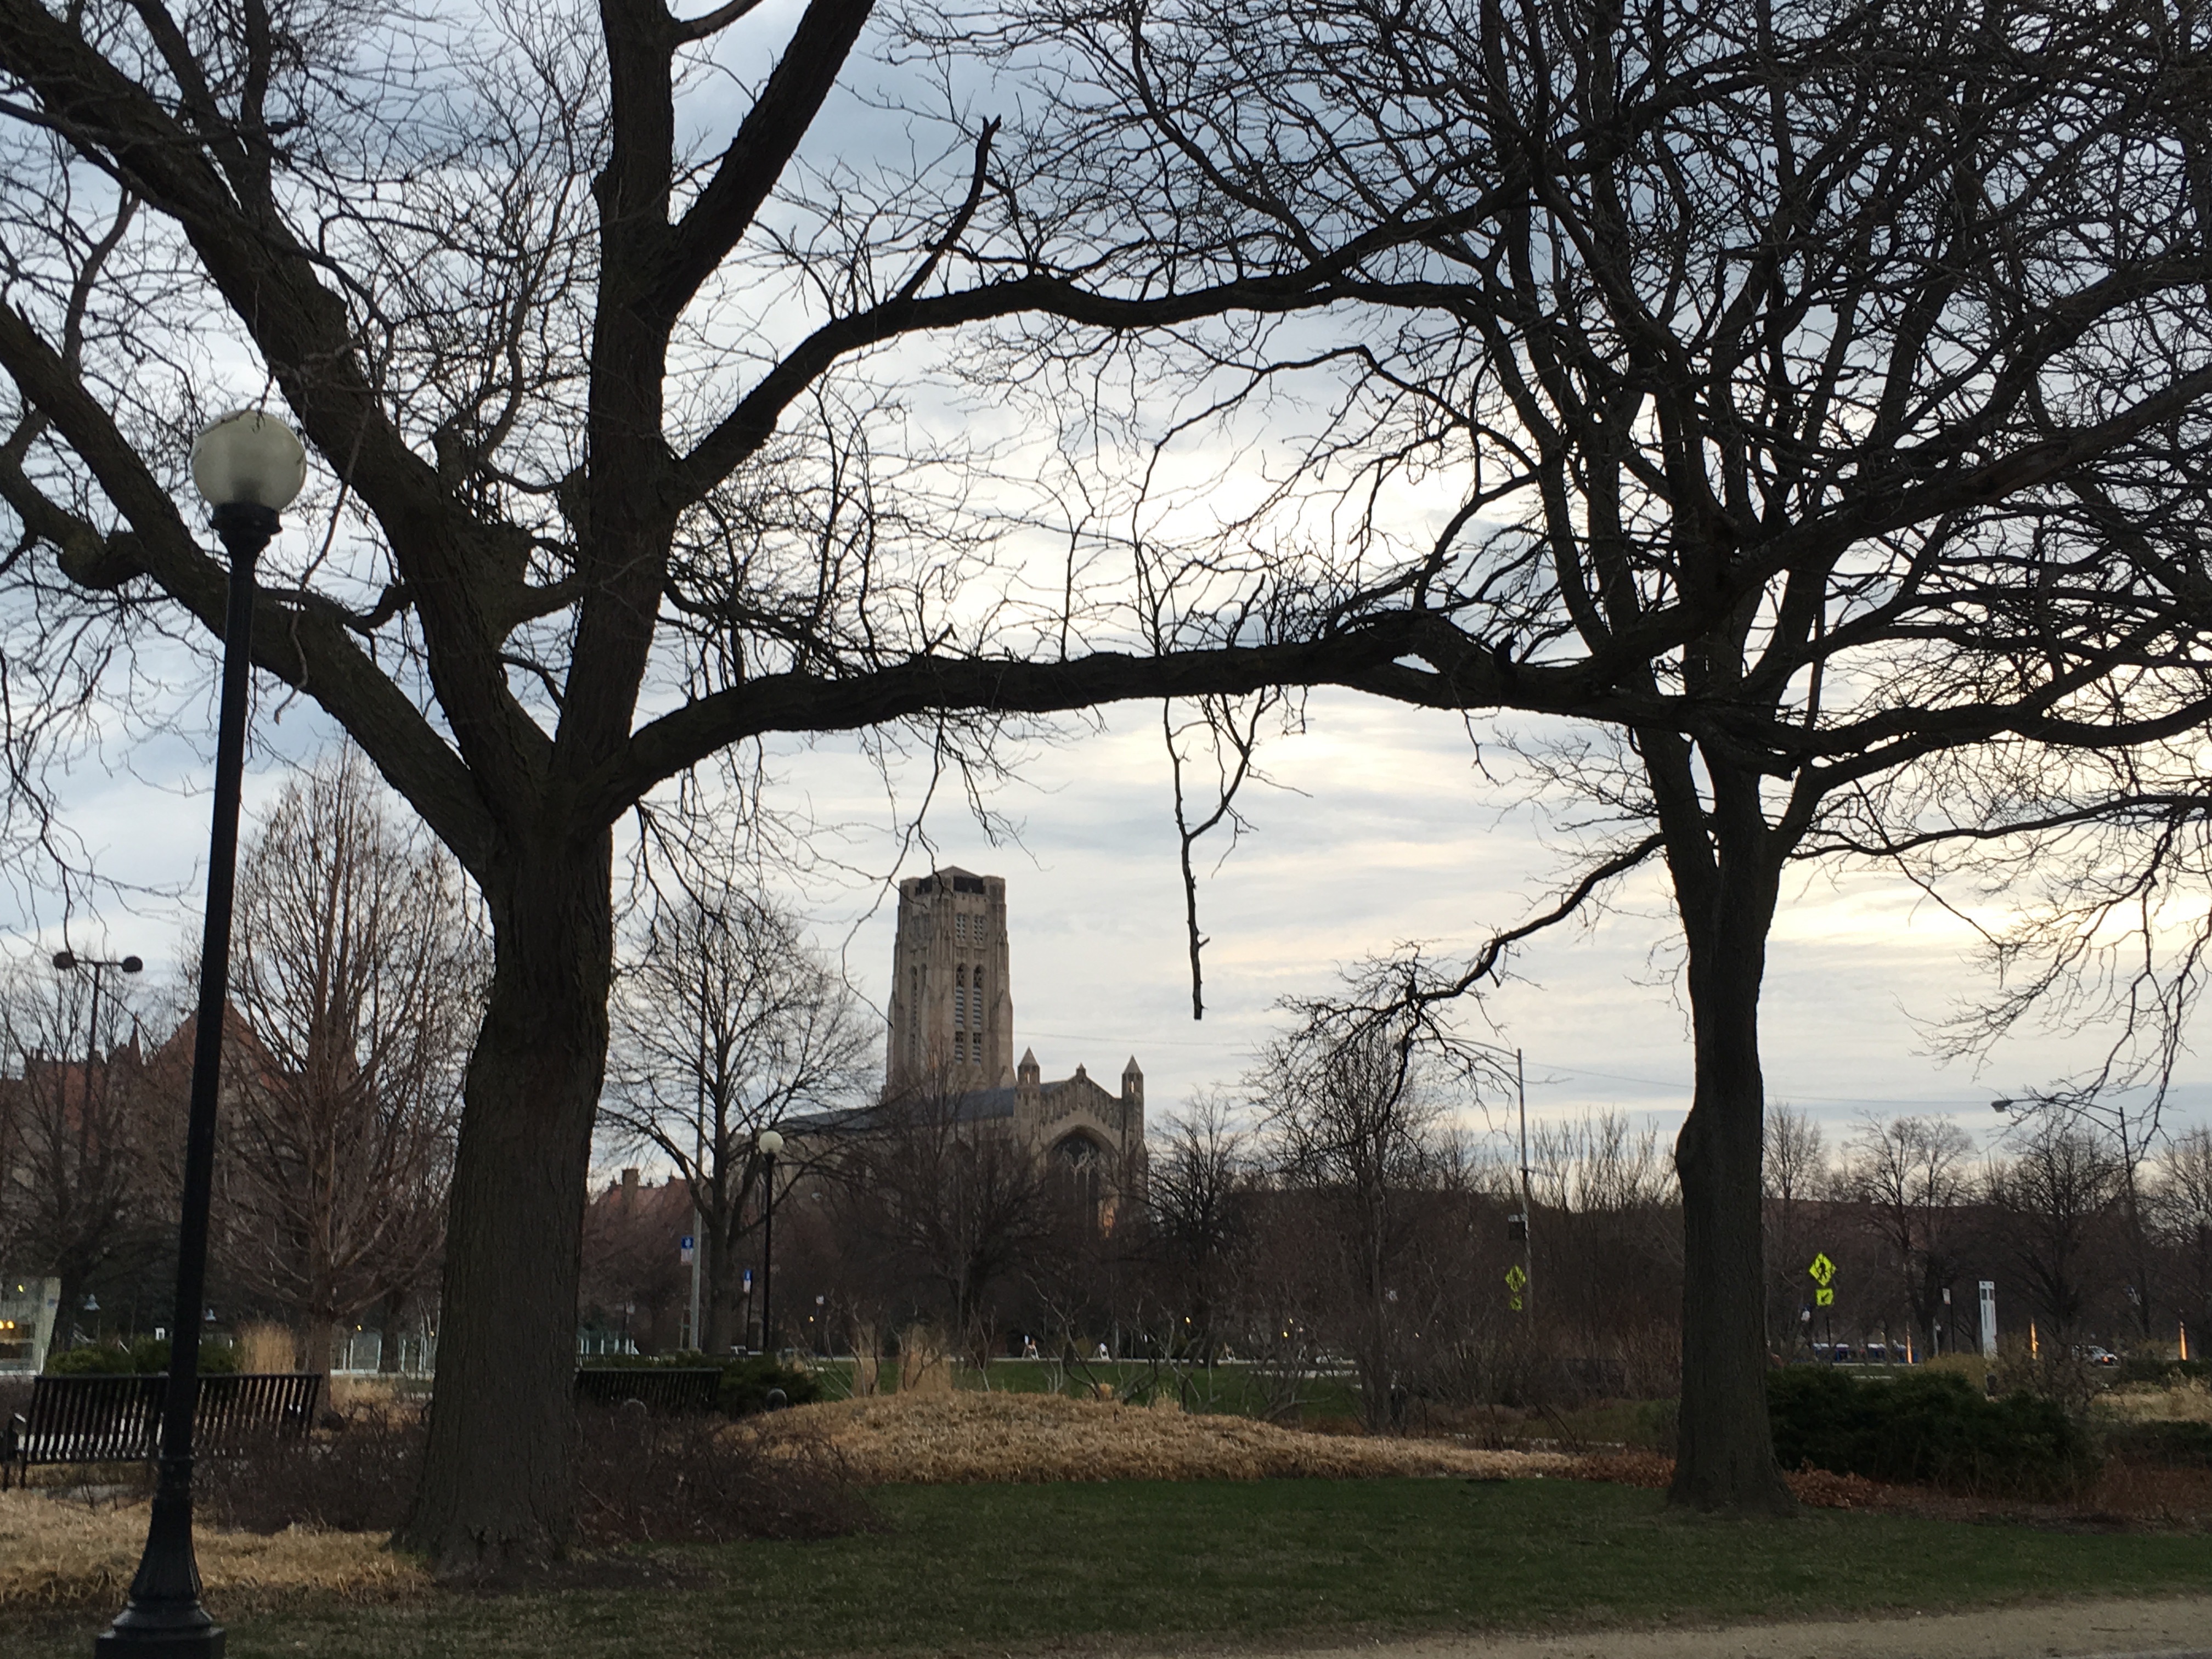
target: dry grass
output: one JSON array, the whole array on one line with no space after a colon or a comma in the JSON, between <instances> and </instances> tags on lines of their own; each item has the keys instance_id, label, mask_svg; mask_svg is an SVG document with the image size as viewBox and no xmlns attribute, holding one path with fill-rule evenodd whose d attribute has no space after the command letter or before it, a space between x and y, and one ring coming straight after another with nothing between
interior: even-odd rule
<instances>
[{"instance_id":1,"label":"dry grass","mask_svg":"<svg viewBox=\"0 0 2212 1659\"><path fill-rule=\"evenodd\" d=\"M783 1413L773 1431L775 1437L820 1437L861 1481L874 1484L1039 1483L1061 1480L1258 1479L1284 1477L1348 1478L1416 1475L1522 1477L1565 1472L1571 1460L1555 1455L1483 1451L1444 1443L1316 1435L1227 1415L1187 1414L1173 1407L1141 1408L1043 1395L963 1393L902 1395L816 1404Z\"/></svg>"},{"instance_id":2,"label":"dry grass","mask_svg":"<svg viewBox=\"0 0 2212 1659\"><path fill-rule=\"evenodd\" d=\"M925 1327L910 1327L901 1334L897 1370L899 1393L939 1396L951 1394L953 1388L951 1358L938 1334Z\"/></svg>"},{"instance_id":3,"label":"dry grass","mask_svg":"<svg viewBox=\"0 0 2212 1659\"><path fill-rule=\"evenodd\" d=\"M120 1607L146 1538L148 1511L144 1503L98 1504L21 1491L0 1494L0 1610ZM426 1588L428 1577L413 1561L386 1548L382 1535L295 1528L265 1536L202 1528L196 1534L198 1559L207 1589L233 1609L282 1603L306 1591L351 1601L387 1601Z\"/></svg>"},{"instance_id":4,"label":"dry grass","mask_svg":"<svg viewBox=\"0 0 2212 1659\"><path fill-rule=\"evenodd\" d=\"M2124 1422L2175 1421L2212 1422L2212 1390L2203 1381L2187 1380L2169 1385L2133 1384L2116 1388L2103 1395L2096 1404L2097 1417Z\"/></svg>"},{"instance_id":5,"label":"dry grass","mask_svg":"<svg viewBox=\"0 0 2212 1659\"><path fill-rule=\"evenodd\" d=\"M240 1370L252 1373L287 1372L295 1370L300 1358L298 1340L292 1329L279 1324L256 1322L239 1328L234 1341Z\"/></svg>"}]
</instances>

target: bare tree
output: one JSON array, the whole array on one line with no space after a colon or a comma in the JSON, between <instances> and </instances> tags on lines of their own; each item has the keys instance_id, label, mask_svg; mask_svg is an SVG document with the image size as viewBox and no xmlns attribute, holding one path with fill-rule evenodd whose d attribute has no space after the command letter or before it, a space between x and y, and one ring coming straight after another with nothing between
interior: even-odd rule
<instances>
[{"instance_id":1,"label":"bare tree","mask_svg":"<svg viewBox=\"0 0 2212 1659\"><path fill-rule=\"evenodd\" d=\"M878 1279L909 1278L926 1286L951 1337L972 1354L986 1357L994 1347L994 1292L1031 1270L1054 1240L1063 1208L1054 1169L1013 1133L1011 1115L994 1113L995 1099L1011 1090L968 1091L940 1073L901 1091L848 1121L820 1155L833 1179L843 1230L867 1241L881 1261Z\"/></svg>"},{"instance_id":2,"label":"bare tree","mask_svg":"<svg viewBox=\"0 0 2212 1659\"><path fill-rule=\"evenodd\" d=\"M387 794L358 753L341 750L290 782L244 848L240 869L231 998L240 1022L228 1034L220 1254L231 1273L290 1316L305 1364L323 1370L358 1314L388 1298L422 1295L433 1279L441 1251L464 1066L480 1012L487 953L452 859L394 811Z\"/></svg>"},{"instance_id":3,"label":"bare tree","mask_svg":"<svg viewBox=\"0 0 2212 1659\"><path fill-rule=\"evenodd\" d=\"M2007 1228L2008 1244L2027 1284L2030 1300L2044 1317L2051 1340L2063 1342L2080 1327L2090 1287L2086 1279L2099 1230L2108 1219L2121 1184L2118 1163L2100 1139L2057 1114L2032 1121L2009 1156L1992 1167L1989 1194Z\"/></svg>"},{"instance_id":4,"label":"bare tree","mask_svg":"<svg viewBox=\"0 0 2212 1659\"><path fill-rule=\"evenodd\" d=\"M1298 1023L1269 1044L1244 1086L1267 1136L1267 1152L1287 1189L1310 1195L1327 1219L1316 1236L1322 1256L1332 1259L1336 1291L1346 1311L1342 1328L1362 1384L1364 1406L1370 1430L1388 1426L1405 1333L1412 1328L1397 1278L1411 1234L1411 1195L1431 1184L1443 1162L1439 1135L1447 1075L1413 1020L1375 1021L1355 1004L1314 1000L1288 1006Z\"/></svg>"},{"instance_id":5,"label":"bare tree","mask_svg":"<svg viewBox=\"0 0 2212 1659\"><path fill-rule=\"evenodd\" d=\"M1147 1206L1158 1249L1178 1291L1183 1316L1190 1322L1190 1346L1210 1362L1218 1344L1216 1320L1229 1261L1249 1232L1248 1139L1234 1127L1229 1102L1216 1092L1195 1097L1182 1112L1168 1117L1154 1133L1146 1185Z\"/></svg>"},{"instance_id":6,"label":"bare tree","mask_svg":"<svg viewBox=\"0 0 2212 1659\"><path fill-rule=\"evenodd\" d=\"M444 842L483 892L496 959L456 1158L430 1452L409 1538L448 1571L561 1547L569 1530L566 1407L582 1192L606 1051L614 823L665 785L760 737L913 720L921 744L969 760L994 718L1352 676L1401 653L1401 629L1253 611L1154 652L1092 574L1058 583L1040 613L994 570L991 526L927 441L907 445L883 347L932 336L1032 312L1110 334L1250 307L1281 310L1340 289L1344 261L1287 249L1262 271L1241 254L1129 243L1118 211L1053 176L990 119L917 109L940 143L920 168L852 150L866 123L822 134L815 167L793 164L871 21L872 0L811 0L738 111L692 72L723 40L765 27L741 3L680 19L656 0L579 9L494 4L465 32L439 20L283 0L181 20L155 2L52 12L37 0L0 3L4 253L0 359L15 397L0 439L0 495L29 559L9 566L10 711L106 705L167 720L173 689L129 675L138 629L165 627L206 649L219 625L224 575L177 504L186 438L211 404L282 403L317 459L313 536L271 554L253 633L261 671L321 703ZM101 737L100 722L24 716L8 727L18 839L52 822L51 756Z\"/></svg>"},{"instance_id":7,"label":"bare tree","mask_svg":"<svg viewBox=\"0 0 2212 1659\"><path fill-rule=\"evenodd\" d=\"M1767 941L1791 860L1890 848L1984 744L2121 746L2202 728L2212 703L2190 646L2212 377L2199 289L2211 267L2192 77L2203 43L2193 20L2063 13L2035 0L1637 9L1454 0L1269 12L1221 0L1145 12L1077 1L1040 7L1050 29L1084 44L1088 78L1068 95L1101 113L1090 167L1136 149L1245 247L1322 246L1419 222L1426 239L1362 264L1337 328L1211 337L1187 362L1216 409L1302 408L1278 494L1192 551L1183 578L1196 584L1262 544L1328 522L1371 581L1336 574L1327 600L1346 618L1390 586L1419 619L1451 622L1362 685L1417 706L1523 708L1578 721L1519 745L1523 763L1591 844L1565 890L1585 899L1648 860L1662 865L1679 923L1696 1060L1692 1106L1675 1147L1684 1200L1683 1410L1676 1502L1780 1514L1791 1507L1766 1437L1759 1006ZM1497 963L1488 953L1426 994L1464 993ZM1161 423L1160 456L1187 437L1188 421Z\"/></svg>"},{"instance_id":8,"label":"bare tree","mask_svg":"<svg viewBox=\"0 0 2212 1659\"><path fill-rule=\"evenodd\" d=\"M877 1036L840 974L809 946L795 918L758 898L720 886L658 905L617 982L611 1091L601 1120L616 1136L665 1157L689 1190L702 1227L702 1330L692 1340L708 1352L724 1352L738 1340L739 1241L758 1223L762 1162L757 1137L797 1115L823 1115L855 1103L870 1078Z\"/></svg>"},{"instance_id":9,"label":"bare tree","mask_svg":"<svg viewBox=\"0 0 2212 1659\"><path fill-rule=\"evenodd\" d=\"M1971 1136L1947 1119L1905 1116L1885 1122L1869 1118L1850 1139L1840 1182L1842 1190L1867 1206L1883 1243L1891 1272L1907 1306L1923 1353L1934 1352L1936 1323L1942 1317L1943 1293L1959 1274L1960 1261L1970 1242L1966 1208L1977 1175L1970 1161L1976 1150Z\"/></svg>"},{"instance_id":10,"label":"bare tree","mask_svg":"<svg viewBox=\"0 0 2212 1659\"><path fill-rule=\"evenodd\" d=\"M2199 1345L2212 1339L2212 1129L2201 1126L2172 1138L2158 1158L2150 1206L2156 1226L2176 1263L2172 1305L2178 1318L2195 1331ZM2142 1291L2148 1304L2152 1293L2147 1285Z\"/></svg>"},{"instance_id":11,"label":"bare tree","mask_svg":"<svg viewBox=\"0 0 2212 1659\"><path fill-rule=\"evenodd\" d=\"M405 1535L448 1571L561 1548L571 1526L566 1418L582 1198L608 1039L615 824L634 808L669 809L673 780L712 786L760 738L898 725L949 765L988 769L995 723L1127 697L1190 699L1364 675L1409 648L1402 615L1350 616L1255 574L1239 593L1176 596L1174 627L1155 638L1086 544L1048 586L1030 580L963 468L989 456L914 434L889 375L928 376L931 340L958 331L979 362L987 325L1030 313L1109 340L1241 308L1271 313L1342 297L1360 260L1427 234L1411 223L1340 247L1234 248L1129 233L1121 204L1054 169L1060 137L1014 134L948 93L887 161L864 152L871 123L819 123L871 22L872 0L810 0L795 21L738 3L679 18L657 0L587 8L493 3L465 31L442 19L281 0L180 18L155 0L52 11L39 0L0 0L1 367L13 392L0 440L0 492L21 556L6 566L10 832L27 848L55 821L52 766L109 733L91 707L169 722L177 696L131 648L149 629L210 647L226 577L179 506L187 437L210 408L244 400L286 409L315 458L307 536L272 551L255 605L258 667L324 708L448 848L483 893L496 964L467 1080L444 1268L439 1375L422 1486ZM775 63L733 107L720 78L692 73L733 39Z\"/></svg>"},{"instance_id":12,"label":"bare tree","mask_svg":"<svg viewBox=\"0 0 2212 1659\"><path fill-rule=\"evenodd\" d=\"M1831 1172L1822 1130L1805 1111L1779 1103L1766 1112L1762 1169L1766 1202L1765 1259L1770 1279L1767 1324L1771 1342L1794 1344L1802 1336L1802 1310L1808 1307L1807 1268L1811 1260L1805 1220L1807 1200L1825 1197Z\"/></svg>"},{"instance_id":13,"label":"bare tree","mask_svg":"<svg viewBox=\"0 0 2212 1659\"><path fill-rule=\"evenodd\" d=\"M13 1270L59 1278L64 1322L73 1320L88 1291L149 1261L168 1240L155 1216L168 1189L157 1150L168 1121L159 1072L149 1070L125 986L107 983L95 1014L88 975L63 977L45 963L9 963L0 981L0 1042L4 1042L8 1075L0 1078L0 1252Z\"/></svg>"}]
</instances>

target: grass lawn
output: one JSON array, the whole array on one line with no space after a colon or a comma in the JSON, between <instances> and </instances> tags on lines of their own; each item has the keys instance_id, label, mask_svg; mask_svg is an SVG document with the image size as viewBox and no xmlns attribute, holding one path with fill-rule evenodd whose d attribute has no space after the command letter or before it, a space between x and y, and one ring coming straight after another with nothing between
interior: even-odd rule
<instances>
[{"instance_id":1,"label":"grass lawn","mask_svg":"<svg viewBox=\"0 0 2212 1659\"><path fill-rule=\"evenodd\" d=\"M889 1531L817 1545L758 1544L661 1552L698 1579L685 1589L574 1589L494 1598L440 1595L410 1604L364 1608L313 1607L232 1620L229 1652L239 1659L309 1653L327 1659L561 1653L583 1659L636 1655L666 1659L910 1651L998 1655L1020 1647L1310 1638L1953 1608L2028 1597L2212 1589L2212 1545L2203 1535L2075 1534L1825 1510L1783 1524L1714 1522L1665 1515L1655 1492L1574 1481L1405 1480L898 1487L878 1495ZM20 1659L82 1658L98 1616L14 1628L8 1651Z\"/></svg>"}]
</instances>

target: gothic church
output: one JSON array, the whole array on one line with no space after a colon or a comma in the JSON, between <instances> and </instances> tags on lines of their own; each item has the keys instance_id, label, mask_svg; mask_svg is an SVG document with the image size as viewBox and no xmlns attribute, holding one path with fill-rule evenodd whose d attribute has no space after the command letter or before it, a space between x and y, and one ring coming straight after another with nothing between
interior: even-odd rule
<instances>
[{"instance_id":1,"label":"gothic church","mask_svg":"<svg viewBox=\"0 0 2212 1659\"><path fill-rule=\"evenodd\" d=\"M1008 1130L1034 1153L1097 1172L1113 1187L1140 1179L1145 1133L1143 1074L1133 1055L1124 1067L1118 1095L1102 1087L1079 1064L1067 1079L1045 1082L1032 1049L1011 1061L1013 1023L1005 879L948 868L901 882L890 998L885 1097L918 1090L942 1089L952 1096L960 1121Z\"/></svg>"}]
</instances>

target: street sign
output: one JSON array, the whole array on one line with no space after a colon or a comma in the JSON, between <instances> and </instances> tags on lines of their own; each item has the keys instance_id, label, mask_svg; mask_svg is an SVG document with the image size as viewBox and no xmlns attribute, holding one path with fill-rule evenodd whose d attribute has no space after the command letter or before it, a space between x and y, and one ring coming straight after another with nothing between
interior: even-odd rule
<instances>
[{"instance_id":1,"label":"street sign","mask_svg":"<svg viewBox=\"0 0 2212 1659\"><path fill-rule=\"evenodd\" d=\"M1815 1290L1815 1305L1824 1307L1833 1306L1835 1292L1832 1288L1823 1286Z\"/></svg>"},{"instance_id":2,"label":"street sign","mask_svg":"<svg viewBox=\"0 0 2212 1659\"><path fill-rule=\"evenodd\" d=\"M695 1236L686 1235L680 1238L679 1260L681 1265L690 1265L694 1261L696 1245Z\"/></svg>"},{"instance_id":3,"label":"street sign","mask_svg":"<svg viewBox=\"0 0 2212 1659\"><path fill-rule=\"evenodd\" d=\"M753 1270L748 1267L742 1272L742 1288L744 1294L750 1295L753 1280Z\"/></svg>"},{"instance_id":4,"label":"street sign","mask_svg":"<svg viewBox=\"0 0 2212 1659\"><path fill-rule=\"evenodd\" d=\"M1508 1268L1504 1275L1504 1280L1509 1290L1509 1308L1516 1311L1522 1310L1523 1304L1522 1293L1528 1281L1528 1275L1521 1266L1516 1263Z\"/></svg>"},{"instance_id":5,"label":"street sign","mask_svg":"<svg viewBox=\"0 0 2212 1659\"><path fill-rule=\"evenodd\" d=\"M1824 1252L1818 1253L1808 1269L1808 1274L1817 1285L1825 1287L1831 1284L1836 1273L1835 1266Z\"/></svg>"}]
</instances>

